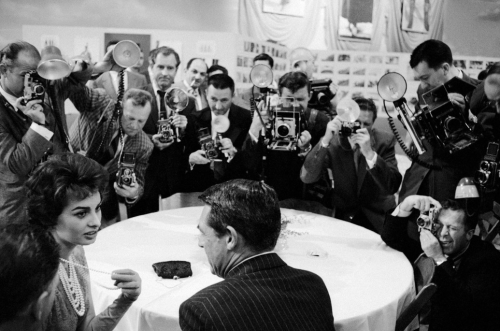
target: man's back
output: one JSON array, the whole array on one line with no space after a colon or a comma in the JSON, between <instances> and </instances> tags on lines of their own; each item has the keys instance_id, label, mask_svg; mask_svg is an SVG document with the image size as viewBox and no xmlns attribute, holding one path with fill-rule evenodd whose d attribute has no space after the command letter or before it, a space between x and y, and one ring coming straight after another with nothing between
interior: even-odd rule
<instances>
[{"instance_id":1,"label":"man's back","mask_svg":"<svg viewBox=\"0 0 500 331\"><path fill-rule=\"evenodd\" d=\"M278 255L272 253L255 257L243 262L230 271L224 281L205 288L183 303L180 308L180 325L183 330L334 330L332 308L328 292L321 278L310 272L289 267Z\"/></svg>"}]
</instances>

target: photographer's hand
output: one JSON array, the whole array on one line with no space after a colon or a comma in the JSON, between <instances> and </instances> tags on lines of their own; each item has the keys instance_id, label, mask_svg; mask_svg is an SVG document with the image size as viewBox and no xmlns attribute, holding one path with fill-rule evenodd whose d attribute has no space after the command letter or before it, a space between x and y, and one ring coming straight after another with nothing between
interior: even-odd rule
<instances>
[{"instance_id":1,"label":"photographer's hand","mask_svg":"<svg viewBox=\"0 0 500 331\"><path fill-rule=\"evenodd\" d=\"M95 63L93 70L93 73L99 73L109 71L116 71L118 72L124 69L125 69L117 64L114 60L112 52L113 52L114 46L110 48L110 49L105 55L102 61Z\"/></svg>"},{"instance_id":2,"label":"photographer's hand","mask_svg":"<svg viewBox=\"0 0 500 331\"><path fill-rule=\"evenodd\" d=\"M310 145L310 142L312 138L311 134L306 130L302 132L299 138L298 145L297 143L298 147L302 150L306 150Z\"/></svg>"},{"instance_id":3,"label":"photographer's hand","mask_svg":"<svg viewBox=\"0 0 500 331\"><path fill-rule=\"evenodd\" d=\"M325 134L322 140L323 145L328 145L334 135L338 134L342 124L340 120L336 117L328 123L326 129Z\"/></svg>"},{"instance_id":4,"label":"photographer's hand","mask_svg":"<svg viewBox=\"0 0 500 331\"><path fill-rule=\"evenodd\" d=\"M133 200L137 199L137 198L139 194L139 186L136 179L135 173L131 175L133 177L131 185L123 185L123 187L119 187L115 181L114 186L114 188L116 193L121 196L128 199Z\"/></svg>"},{"instance_id":5,"label":"photographer's hand","mask_svg":"<svg viewBox=\"0 0 500 331\"><path fill-rule=\"evenodd\" d=\"M368 160L372 160L375 154L375 153L372 148L371 143L370 135L369 131L365 128L360 128L362 129L359 129L352 135L352 139L353 143L358 144L360 148L360 151L364 157Z\"/></svg>"},{"instance_id":6,"label":"photographer's hand","mask_svg":"<svg viewBox=\"0 0 500 331\"><path fill-rule=\"evenodd\" d=\"M429 230L423 228L420 232L420 241L422 249L426 255L431 258L436 262L440 262L447 259L446 258L443 253L442 249L438 240Z\"/></svg>"},{"instance_id":7,"label":"photographer's hand","mask_svg":"<svg viewBox=\"0 0 500 331\"><path fill-rule=\"evenodd\" d=\"M152 141L155 147L156 148L160 150L160 151L165 149L172 145L175 141L176 140L173 140L170 142L165 143L160 141L160 138L163 136L160 134L156 134L152 136Z\"/></svg>"},{"instance_id":8,"label":"photographer's hand","mask_svg":"<svg viewBox=\"0 0 500 331\"><path fill-rule=\"evenodd\" d=\"M249 132L255 137L258 138L262 129L269 121L269 117L267 109L266 102L262 99L257 106L257 109L253 116L253 117Z\"/></svg>"},{"instance_id":9,"label":"photographer's hand","mask_svg":"<svg viewBox=\"0 0 500 331\"><path fill-rule=\"evenodd\" d=\"M234 156L237 152L236 148L234 147L230 138L222 138L220 141L221 147L221 151L228 157L234 157Z\"/></svg>"},{"instance_id":10,"label":"photographer's hand","mask_svg":"<svg viewBox=\"0 0 500 331\"><path fill-rule=\"evenodd\" d=\"M210 160L205 157L205 151L201 150L197 150L189 155L189 163L192 164L207 164L211 162Z\"/></svg>"},{"instance_id":11,"label":"photographer's hand","mask_svg":"<svg viewBox=\"0 0 500 331\"><path fill-rule=\"evenodd\" d=\"M172 125L184 131L187 126L188 121L186 116L178 114L175 114L172 119Z\"/></svg>"},{"instance_id":12,"label":"photographer's hand","mask_svg":"<svg viewBox=\"0 0 500 331\"><path fill-rule=\"evenodd\" d=\"M465 108L465 100L464 96L458 93L449 93L448 96L449 99L453 105L459 107L461 110L463 112Z\"/></svg>"},{"instance_id":13,"label":"photographer's hand","mask_svg":"<svg viewBox=\"0 0 500 331\"><path fill-rule=\"evenodd\" d=\"M406 197L403 201L399 206L399 210L398 217L405 217L412 213L412 209L417 209L421 212L429 211L431 209L432 205L436 207L441 208L441 204L436 200L428 196L413 195Z\"/></svg>"},{"instance_id":14,"label":"photographer's hand","mask_svg":"<svg viewBox=\"0 0 500 331\"><path fill-rule=\"evenodd\" d=\"M27 116L31 118L36 123L41 125L45 125L45 114L43 113L42 100L33 100L29 101L26 105L23 106L20 102L24 100L24 97L21 97L16 100L15 107L20 110Z\"/></svg>"}]
</instances>

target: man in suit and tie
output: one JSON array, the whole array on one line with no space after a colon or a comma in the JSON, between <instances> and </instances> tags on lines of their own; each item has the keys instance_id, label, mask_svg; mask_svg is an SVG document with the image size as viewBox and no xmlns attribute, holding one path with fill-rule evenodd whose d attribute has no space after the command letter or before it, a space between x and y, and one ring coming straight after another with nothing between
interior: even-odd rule
<instances>
[{"instance_id":1,"label":"man in suit and tie","mask_svg":"<svg viewBox=\"0 0 500 331\"><path fill-rule=\"evenodd\" d=\"M194 99L197 112L207 107L208 103L207 102L206 91L202 87L207 77L207 73L208 67L204 60L200 58L191 58L187 64L185 72L185 76L184 80L173 85L173 87L177 87L186 91Z\"/></svg>"},{"instance_id":2,"label":"man in suit and tie","mask_svg":"<svg viewBox=\"0 0 500 331\"><path fill-rule=\"evenodd\" d=\"M301 178L304 183L312 183L318 181L327 168L331 170L332 176L332 203L335 213L335 217L364 226L379 233L382 229L386 212L396 206L394 194L399 188L402 177L398 170L395 155L395 138L393 134L372 128L377 115L377 108L373 101L365 98L357 98L355 99L361 110L357 121L362 127L350 135L341 135L342 122L337 117L328 123L325 135L306 157L301 172Z\"/></svg>"},{"instance_id":3,"label":"man in suit and tie","mask_svg":"<svg viewBox=\"0 0 500 331\"><path fill-rule=\"evenodd\" d=\"M100 75L97 79L93 81L90 87L95 88L103 88L113 100L117 100L119 88L120 80L118 71L108 71ZM124 92L131 88L139 88L148 84L144 75L129 70L125 70L124 75ZM118 42L117 40L109 42L106 48L106 53L112 50Z\"/></svg>"},{"instance_id":4,"label":"man in suit and tie","mask_svg":"<svg viewBox=\"0 0 500 331\"><path fill-rule=\"evenodd\" d=\"M209 77L207 93L209 107L193 114L196 128L199 136L203 134L199 131L205 129L208 137L217 142L217 148L221 153L215 158L210 159L199 140L195 140L190 149L189 160L191 170L187 173L187 181L188 189L192 192L202 191L216 183L231 179L244 177L245 173L240 152L251 123L251 115L247 110L233 104L232 99L234 95L234 81L227 75L220 74ZM214 125L220 115L224 121L229 121L229 128L224 132L217 132Z\"/></svg>"},{"instance_id":5,"label":"man in suit and tie","mask_svg":"<svg viewBox=\"0 0 500 331\"><path fill-rule=\"evenodd\" d=\"M212 273L225 280L203 289L181 304L179 312L180 328L185 331L194 330L334 330L334 322L330 297L323 280L317 275L311 272L290 267L273 251L281 231L281 214L277 196L273 189L263 182L237 179L210 187L199 197L205 204L197 226L200 232L198 245L205 250Z\"/></svg>"},{"instance_id":6,"label":"man in suit and tie","mask_svg":"<svg viewBox=\"0 0 500 331\"><path fill-rule=\"evenodd\" d=\"M150 114L152 97L149 92L134 88L129 90L124 94L122 111L117 113L114 100L102 89L90 89L83 85L70 99L80 113L80 118L73 125L70 132L71 142L75 149L103 165L110 175L110 184L108 194L101 205L103 221L110 222L117 220L119 214L118 201L122 200L129 205L136 203L142 196L145 184L145 176L149 158L153 150L153 144L147 134L142 130ZM134 171L132 178L126 176L126 169L123 173L119 170L126 167Z\"/></svg>"},{"instance_id":7,"label":"man in suit and tie","mask_svg":"<svg viewBox=\"0 0 500 331\"><path fill-rule=\"evenodd\" d=\"M77 60L70 77L57 80L47 84L36 75L36 70L41 58L37 49L32 45L23 41L16 41L8 45L0 51L0 203L0 223L23 221L27 218L24 206L26 198L24 183L32 169L49 155L55 153L62 153L70 151L64 109L64 101L73 93L76 86L75 82L86 83L92 72L92 66L81 60ZM32 85L26 86L24 82L34 78L39 81L46 91L31 101L32 91L26 97L25 93L32 89ZM103 62L95 66L110 65L108 57L106 64Z\"/></svg>"},{"instance_id":8,"label":"man in suit and tie","mask_svg":"<svg viewBox=\"0 0 500 331\"><path fill-rule=\"evenodd\" d=\"M179 55L171 48L164 46L150 51L150 70L154 79L152 83L141 88L153 96L151 112L143 129L155 146L149 162L150 165L146 172L146 184L143 198L129 210L132 217L159 211L159 197L166 198L183 190L184 177L188 163L188 155L185 146L191 144L195 137L193 122L189 114L196 111L194 99L190 98L187 107L178 113L168 107L165 103L166 92L172 87L180 62ZM172 124L180 134L179 138L168 142L161 141L162 136L159 132L158 120L172 118Z\"/></svg>"}]
</instances>

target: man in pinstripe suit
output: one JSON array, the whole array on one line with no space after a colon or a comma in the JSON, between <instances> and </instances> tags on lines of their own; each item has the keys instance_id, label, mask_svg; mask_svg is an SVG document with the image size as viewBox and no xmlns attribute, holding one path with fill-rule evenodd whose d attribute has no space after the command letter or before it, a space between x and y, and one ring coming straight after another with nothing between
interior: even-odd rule
<instances>
[{"instance_id":1,"label":"man in pinstripe suit","mask_svg":"<svg viewBox=\"0 0 500 331\"><path fill-rule=\"evenodd\" d=\"M310 272L290 267L273 251L281 230L281 217L277 195L273 189L265 183L239 179L212 186L199 197L205 204L198 226L200 231L199 246L204 248L213 273L225 280L199 291L181 305L179 313L181 330L334 330L334 325L331 301L325 284L319 276Z\"/></svg>"}]
</instances>

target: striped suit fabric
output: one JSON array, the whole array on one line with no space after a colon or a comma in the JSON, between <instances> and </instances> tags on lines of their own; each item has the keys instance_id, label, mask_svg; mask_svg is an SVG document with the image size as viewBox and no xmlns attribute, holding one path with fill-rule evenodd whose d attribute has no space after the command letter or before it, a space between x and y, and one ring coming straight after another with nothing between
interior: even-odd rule
<instances>
[{"instance_id":1,"label":"striped suit fabric","mask_svg":"<svg viewBox=\"0 0 500 331\"><path fill-rule=\"evenodd\" d=\"M316 274L306 271L289 267L276 253L270 253L252 258L237 266L229 272L223 281L203 289L184 302L179 309L180 325L182 330L320 330L334 330L334 322L330 297L323 280Z\"/></svg>"}]
</instances>

